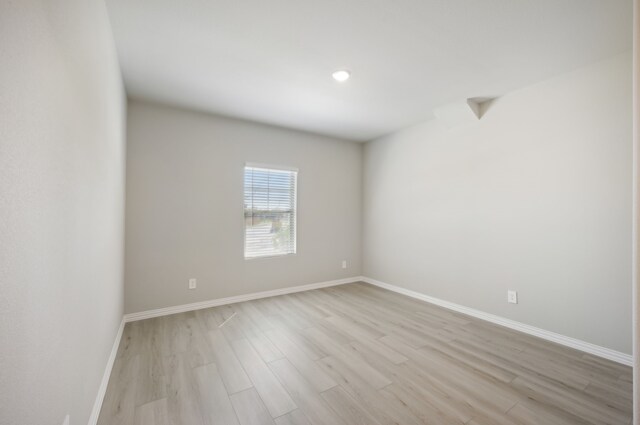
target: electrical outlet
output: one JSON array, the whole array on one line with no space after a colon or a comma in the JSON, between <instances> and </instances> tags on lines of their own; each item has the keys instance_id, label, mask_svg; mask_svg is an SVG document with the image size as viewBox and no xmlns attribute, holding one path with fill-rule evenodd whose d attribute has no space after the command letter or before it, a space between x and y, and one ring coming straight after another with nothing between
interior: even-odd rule
<instances>
[{"instance_id":1,"label":"electrical outlet","mask_svg":"<svg viewBox=\"0 0 640 425\"><path fill-rule=\"evenodd\" d=\"M344 260L342 262L342 269L347 269L347 262L348 261Z\"/></svg>"},{"instance_id":2,"label":"electrical outlet","mask_svg":"<svg viewBox=\"0 0 640 425\"><path fill-rule=\"evenodd\" d=\"M196 289L197 285L197 280L195 278L191 278L190 280L189 278L189 286L188 286L190 290L195 289Z\"/></svg>"},{"instance_id":3,"label":"electrical outlet","mask_svg":"<svg viewBox=\"0 0 640 425\"><path fill-rule=\"evenodd\" d=\"M63 425L70 425L70 416L67 414L64 420Z\"/></svg>"},{"instance_id":4,"label":"electrical outlet","mask_svg":"<svg viewBox=\"0 0 640 425\"><path fill-rule=\"evenodd\" d=\"M518 304L517 296L517 292L512 290L508 290L507 293L507 299L508 303Z\"/></svg>"}]
</instances>

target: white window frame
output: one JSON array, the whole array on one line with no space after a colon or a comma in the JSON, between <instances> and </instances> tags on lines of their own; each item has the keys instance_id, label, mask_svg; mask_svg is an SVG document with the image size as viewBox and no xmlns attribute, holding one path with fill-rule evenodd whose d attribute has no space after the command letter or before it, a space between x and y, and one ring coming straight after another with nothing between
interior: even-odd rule
<instances>
[{"instance_id":1,"label":"white window frame","mask_svg":"<svg viewBox=\"0 0 640 425\"><path fill-rule=\"evenodd\" d=\"M298 185L299 169L295 167L255 162L246 162L242 168L243 184L243 245L243 257L245 261L251 261L290 257L296 255L298 251L297 241L298 231ZM287 253L246 257L246 233L247 227L244 218L245 211L244 206L244 172L247 167L269 170L275 170L295 172L294 209L294 223L293 252Z\"/></svg>"}]
</instances>

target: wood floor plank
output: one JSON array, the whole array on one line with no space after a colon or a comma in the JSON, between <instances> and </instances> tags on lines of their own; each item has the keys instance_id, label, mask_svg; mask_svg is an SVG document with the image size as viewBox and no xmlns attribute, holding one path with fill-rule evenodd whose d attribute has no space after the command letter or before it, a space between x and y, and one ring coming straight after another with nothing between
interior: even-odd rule
<instances>
[{"instance_id":1,"label":"wood floor plank","mask_svg":"<svg viewBox=\"0 0 640 425\"><path fill-rule=\"evenodd\" d=\"M453 363L457 363L466 368L471 368L483 374L505 383L510 383L518 374L480 358L473 354L457 349L450 344L446 344L436 340L433 340L420 350L434 352L442 358L446 358Z\"/></svg>"},{"instance_id":2,"label":"wood floor plank","mask_svg":"<svg viewBox=\"0 0 640 425\"><path fill-rule=\"evenodd\" d=\"M293 399L312 425L349 425L340 418L314 388L298 371L287 359L282 359L270 363L269 366L287 389Z\"/></svg>"},{"instance_id":3,"label":"wood floor plank","mask_svg":"<svg viewBox=\"0 0 640 425\"><path fill-rule=\"evenodd\" d=\"M576 382L568 378L563 374L556 374L545 368L540 367L541 363L520 362L516 354L503 351L487 351L491 348L484 345L460 341L456 340L448 344L453 348L476 358L482 361L493 365L517 376L525 376L531 378L556 381L560 385L565 385L580 389L584 389L584 381L580 380Z\"/></svg>"},{"instance_id":4,"label":"wood floor plank","mask_svg":"<svg viewBox=\"0 0 640 425\"><path fill-rule=\"evenodd\" d=\"M374 340L385 335L384 333L371 327L353 320L349 320L347 317L337 316L330 316L324 319L325 321L330 323L334 326L341 329L345 332L352 336L353 340Z\"/></svg>"},{"instance_id":5,"label":"wood floor plank","mask_svg":"<svg viewBox=\"0 0 640 425\"><path fill-rule=\"evenodd\" d=\"M218 366L219 372L226 387L228 392L232 394L252 387L252 383L221 330L217 329L208 332L209 340L214 354L215 362Z\"/></svg>"},{"instance_id":6,"label":"wood floor plank","mask_svg":"<svg viewBox=\"0 0 640 425\"><path fill-rule=\"evenodd\" d=\"M593 381L585 388L584 392L592 397L599 402L606 403L628 414L632 414L632 395L628 390L621 387L619 383L613 384L602 381Z\"/></svg>"},{"instance_id":7,"label":"wood floor plank","mask_svg":"<svg viewBox=\"0 0 640 425\"><path fill-rule=\"evenodd\" d=\"M617 363L608 360L603 358L597 357L591 354L583 353L582 358L583 361L588 362L592 366L596 365L600 368L604 368L606 371L606 373L617 374L624 376L631 380L632 378L632 370L627 366Z\"/></svg>"},{"instance_id":8,"label":"wood floor plank","mask_svg":"<svg viewBox=\"0 0 640 425\"><path fill-rule=\"evenodd\" d=\"M327 374L292 341L287 337L285 333L278 331L269 331L266 334L270 339L286 357L311 384L315 387L318 392L324 391L337 385Z\"/></svg>"},{"instance_id":9,"label":"wood floor plank","mask_svg":"<svg viewBox=\"0 0 640 425\"><path fill-rule=\"evenodd\" d=\"M296 405L287 392L282 386L278 380L246 339L241 339L232 342L232 346L239 360L252 382L254 387L269 411L272 417L278 417L296 409Z\"/></svg>"},{"instance_id":10,"label":"wood floor plank","mask_svg":"<svg viewBox=\"0 0 640 425\"><path fill-rule=\"evenodd\" d=\"M127 355L121 357L115 362L107 389L98 421L98 425L129 425L133 423L136 405L135 404L136 399L138 382L137 378L140 365L140 355L135 355L131 356Z\"/></svg>"},{"instance_id":11,"label":"wood floor plank","mask_svg":"<svg viewBox=\"0 0 640 425\"><path fill-rule=\"evenodd\" d=\"M192 330L187 324L187 318L194 313L192 312L187 312L173 315L168 317L163 317L159 318L159 325L162 331L162 341L163 345L162 350L162 355L167 356L176 354L186 352L189 340L192 335Z\"/></svg>"},{"instance_id":12,"label":"wood floor plank","mask_svg":"<svg viewBox=\"0 0 640 425\"><path fill-rule=\"evenodd\" d=\"M629 416L624 412L610 405L601 403L589 396L571 389L561 389L553 387L540 382L534 382L528 378L518 377L510 384L514 389L532 399L543 402L551 406L559 407L568 412L587 421L597 424L609 424L625 422Z\"/></svg>"},{"instance_id":13,"label":"wood floor plank","mask_svg":"<svg viewBox=\"0 0 640 425\"><path fill-rule=\"evenodd\" d=\"M415 369L409 368L410 361L399 365L382 364L380 367L385 369L395 384L408 391L416 397L431 405L439 412L452 418L451 423L466 423L474 417L477 413L473 406L461 397L455 397L436 381L434 381L423 375L415 373Z\"/></svg>"},{"instance_id":14,"label":"wood floor plank","mask_svg":"<svg viewBox=\"0 0 640 425\"><path fill-rule=\"evenodd\" d=\"M294 411L280 417L275 420L276 425L312 425L307 418L301 410L298 409Z\"/></svg>"},{"instance_id":15,"label":"wood floor plank","mask_svg":"<svg viewBox=\"0 0 640 425\"><path fill-rule=\"evenodd\" d=\"M164 368L166 372L167 386L167 409L170 420L176 423L188 423L194 425L205 425L200 406L201 401L199 387L193 370L190 366L187 353L177 353L164 358Z\"/></svg>"},{"instance_id":16,"label":"wood floor plank","mask_svg":"<svg viewBox=\"0 0 640 425\"><path fill-rule=\"evenodd\" d=\"M167 397L167 385L163 362L158 353L154 351L144 352L139 355L140 365L139 374L137 375L136 392L136 406L146 404L152 401Z\"/></svg>"},{"instance_id":17,"label":"wood floor plank","mask_svg":"<svg viewBox=\"0 0 640 425\"><path fill-rule=\"evenodd\" d=\"M178 425L173 422L169 416L166 398L162 398L137 407L135 410L134 420L133 425L147 425L151 424L156 425Z\"/></svg>"},{"instance_id":18,"label":"wood floor plank","mask_svg":"<svg viewBox=\"0 0 640 425\"><path fill-rule=\"evenodd\" d=\"M241 425L276 425L270 414L256 390L252 388L233 394L230 398Z\"/></svg>"},{"instance_id":19,"label":"wood floor plank","mask_svg":"<svg viewBox=\"0 0 640 425\"><path fill-rule=\"evenodd\" d=\"M435 406L431 404L429 399L421 399L419 395L404 387L397 384L392 384L379 392L388 399L396 401L404 405L420 422L437 425L460 425L464 424L458 416L450 416L446 413L440 410Z\"/></svg>"},{"instance_id":20,"label":"wood floor plank","mask_svg":"<svg viewBox=\"0 0 640 425\"><path fill-rule=\"evenodd\" d=\"M584 420L561 409L550 407L531 399L527 399L520 402L507 412L507 416L515 422L525 425L537 425L542 423L550 425L572 425L585 424Z\"/></svg>"},{"instance_id":21,"label":"wood floor plank","mask_svg":"<svg viewBox=\"0 0 640 425\"><path fill-rule=\"evenodd\" d=\"M578 425L630 425L632 417L632 368L363 283L355 283L160 317L126 324L98 421L98 425L257 425L344 425L348 424L395 425Z\"/></svg>"},{"instance_id":22,"label":"wood floor plank","mask_svg":"<svg viewBox=\"0 0 640 425\"><path fill-rule=\"evenodd\" d=\"M238 421L233 407L215 362L194 369L195 378L197 383L199 398L199 409L204 420L204 425L238 425Z\"/></svg>"},{"instance_id":23,"label":"wood floor plank","mask_svg":"<svg viewBox=\"0 0 640 425\"><path fill-rule=\"evenodd\" d=\"M343 363L349 365L352 371L358 375L366 382L374 388L379 389L391 384L391 381L385 376L376 370L367 363L365 359L358 355L357 351L353 351L340 345L340 344L318 328L313 327L306 330L309 336L321 346L326 351L332 356L341 359Z\"/></svg>"},{"instance_id":24,"label":"wood floor plank","mask_svg":"<svg viewBox=\"0 0 640 425\"><path fill-rule=\"evenodd\" d=\"M519 396L510 391L506 384L502 385L499 381L493 379L489 376L479 373L475 373L471 370L462 368L460 364L443 357L433 351L415 349L387 335L380 340L392 346L412 360L407 366L423 371L451 392L455 391L458 397L463 398L479 408L486 405L501 412L505 412L518 402Z\"/></svg>"},{"instance_id":25,"label":"wood floor plank","mask_svg":"<svg viewBox=\"0 0 640 425\"><path fill-rule=\"evenodd\" d=\"M313 325L313 321L312 318L306 316L296 309L294 305L284 296L280 297L274 297L273 302L279 307L280 311L277 313L270 316L281 326L285 326L292 329L303 330Z\"/></svg>"},{"instance_id":26,"label":"wood floor plank","mask_svg":"<svg viewBox=\"0 0 640 425\"><path fill-rule=\"evenodd\" d=\"M349 425L380 425L378 421L362 407L340 386L337 386L322 393L322 396L331 408Z\"/></svg>"},{"instance_id":27,"label":"wood floor plank","mask_svg":"<svg viewBox=\"0 0 640 425\"><path fill-rule=\"evenodd\" d=\"M193 314L186 318L187 326L189 327L190 333L189 337L186 343L186 349L191 367L196 367L208 364L215 360L214 352L206 336L207 334L207 327Z\"/></svg>"},{"instance_id":28,"label":"wood floor plank","mask_svg":"<svg viewBox=\"0 0 640 425\"><path fill-rule=\"evenodd\" d=\"M238 305L241 311L253 320L253 321L258 327L262 332L269 330L274 329L274 325L271 321L256 305L256 303L248 302L244 303L241 303Z\"/></svg>"},{"instance_id":29,"label":"wood floor plank","mask_svg":"<svg viewBox=\"0 0 640 425\"><path fill-rule=\"evenodd\" d=\"M360 340L353 342L350 344L356 351L361 352L364 350L368 350L373 351L378 354L378 355L395 364L399 364L408 361L407 357L401 354L376 340Z\"/></svg>"},{"instance_id":30,"label":"wood floor plank","mask_svg":"<svg viewBox=\"0 0 640 425\"><path fill-rule=\"evenodd\" d=\"M324 351L305 336L304 330L300 330L290 326L288 321L283 316L272 316L273 320L280 326L277 329L264 333L268 336L276 333L283 335L297 346L298 350L302 351L305 355L307 357L313 360L319 359L328 355Z\"/></svg>"},{"instance_id":31,"label":"wood floor plank","mask_svg":"<svg viewBox=\"0 0 640 425\"><path fill-rule=\"evenodd\" d=\"M379 391L372 387L357 375L347 366L337 359L330 356L318 361L324 367L347 393L362 406L368 411L372 413L375 419L382 425L395 425L399 424L408 425L417 425L421 423L402 403L394 400L387 400L381 395Z\"/></svg>"},{"instance_id":32,"label":"wood floor plank","mask_svg":"<svg viewBox=\"0 0 640 425\"><path fill-rule=\"evenodd\" d=\"M162 354L162 328L154 325L153 321L146 320L140 322L141 328L141 333L139 337L142 341L139 353L139 365L136 386L136 406L143 405L153 401L167 397L167 385Z\"/></svg>"},{"instance_id":33,"label":"wood floor plank","mask_svg":"<svg viewBox=\"0 0 640 425\"><path fill-rule=\"evenodd\" d=\"M145 321L138 321L136 322L126 323L121 338L116 357L118 359L124 359L132 357L140 353L143 348L145 340L143 333L141 331Z\"/></svg>"},{"instance_id":34,"label":"wood floor plank","mask_svg":"<svg viewBox=\"0 0 640 425\"><path fill-rule=\"evenodd\" d=\"M264 335L261 331L260 333L248 338L253 347L258 353L260 356L266 363L283 358L284 358L284 354L275 346L271 340Z\"/></svg>"}]
</instances>

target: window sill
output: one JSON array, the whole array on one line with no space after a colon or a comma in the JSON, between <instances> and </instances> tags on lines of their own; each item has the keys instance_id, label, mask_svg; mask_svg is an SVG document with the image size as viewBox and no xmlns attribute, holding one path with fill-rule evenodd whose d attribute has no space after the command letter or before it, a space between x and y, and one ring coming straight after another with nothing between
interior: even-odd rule
<instances>
[{"instance_id":1,"label":"window sill","mask_svg":"<svg viewBox=\"0 0 640 425\"><path fill-rule=\"evenodd\" d=\"M252 257L244 257L244 260L247 261L262 260L280 258L296 256L298 254L294 252L295 253L280 254L268 255Z\"/></svg>"}]
</instances>

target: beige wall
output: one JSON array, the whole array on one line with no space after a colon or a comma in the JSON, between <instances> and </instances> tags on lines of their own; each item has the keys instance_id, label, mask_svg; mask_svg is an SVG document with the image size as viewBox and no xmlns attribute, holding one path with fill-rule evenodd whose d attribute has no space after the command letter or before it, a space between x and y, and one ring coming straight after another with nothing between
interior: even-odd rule
<instances>
[{"instance_id":1,"label":"beige wall","mask_svg":"<svg viewBox=\"0 0 640 425\"><path fill-rule=\"evenodd\" d=\"M640 275L639 271L640 259L640 234L639 230L640 224L640 116L640 27L640 0L634 0L633 25L633 47L632 51L633 61L633 88L632 92L633 106L633 146L634 150L633 163L633 263L632 271L633 287L632 293L633 303L633 425L640 425L640 305Z\"/></svg>"},{"instance_id":2,"label":"beige wall","mask_svg":"<svg viewBox=\"0 0 640 425\"><path fill-rule=\"evenodd\" d=\"M361 275L361 168L362 146L351 142L168 107L134 101L129 104L128 125L126 255L126 312L133 312ZM296 255L265 259L243 260L243 169L245 161L298 167L298 242ZM198 278L198 289L187 290L188 278ZM342 259L348 260L348 270L341 269Z\"/></svg>"},{"instance_id":3,"label":"beige wall","mask_svg":"<svg viewBox=\"0 0 640 425\"><path fill-rule=\"evenodd\" d=\"M631 350L631 168L632 164L631 75L631 54L625 54L511 93L493 103L480 121L467 127L447 129L436 119L367 144L364 157L364 238L363 271L365 276L630 354ZM506 289L518 290L519 305L506 303Z\"/></svg>"},{"instance_id":4,"label":"beige wall","mask_svg":"<svg viewBox=\"0 0 640 425\"><path fill-rule=\"evenodd\" d=\"M21 0L0 2L0 203L0 424L60 425L68 413L72 425L87 423L123 313L124 145L124 95L110 28L102 0L47 1Z\"/></svg>"}]
</instances>

